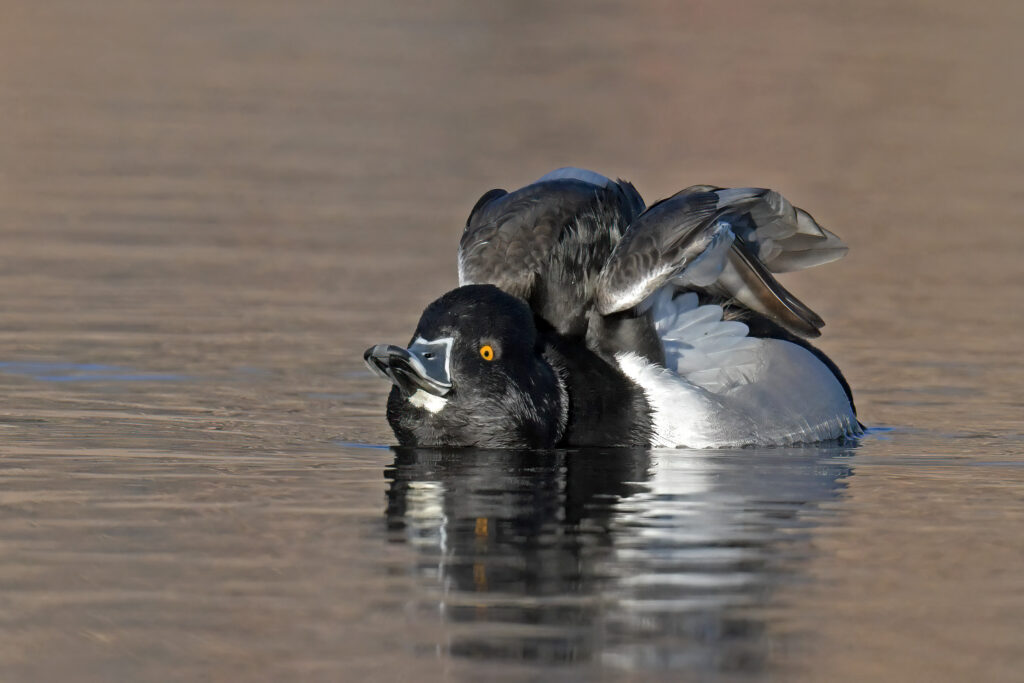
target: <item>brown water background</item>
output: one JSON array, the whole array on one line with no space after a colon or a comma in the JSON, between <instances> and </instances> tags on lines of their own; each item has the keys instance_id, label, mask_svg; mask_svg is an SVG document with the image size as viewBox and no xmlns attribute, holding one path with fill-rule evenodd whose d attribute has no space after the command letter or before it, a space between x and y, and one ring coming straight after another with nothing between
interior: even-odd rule
<instances>
[{"instance_id":1,"label":"brown water background","mask_svg":"<svg viewBox=\"0 0 1024 683\"><path fill-rule=\"evenodd\" d=\"M1024 361L1024 133L1024 6L1017 2L456 2L434 3L98 0L5 1L0 4L0 674L1 680L649 680L1019 680L1024 670ZM454 249L468 210L487 188L518 187L563 164L633 180L649 202L694 183L775 187L844 238L852 250L845 260L783 280L829 322L820 345L846 371L863 421L877 428L855 449L569 454L475 454L443 460L360 446L394 443L382 415L386 387L363 370L360 352L374 342L406 342L423 305L456 284Z\"/></svg>"}]
</instances>

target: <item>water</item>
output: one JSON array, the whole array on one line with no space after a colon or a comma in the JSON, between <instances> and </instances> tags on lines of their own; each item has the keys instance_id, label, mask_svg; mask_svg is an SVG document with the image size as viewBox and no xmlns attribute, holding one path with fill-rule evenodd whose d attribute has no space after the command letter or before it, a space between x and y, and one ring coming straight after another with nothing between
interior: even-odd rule
<instances>
[{"instance_id":1,"label":"water","mask_svg":"<svg viewBox=\"0 0 1024 683\"><path fill-rule=\"evenodd\" d=\"M1024 280L1021 196L1024 99L1016 83L1024 14L1016 3L777 3L748 6L563 3L552 6L447 2L420 7L364 2L4 2L0 102L0 668L2 680L876 680L1018 680L1023 663L1024 367L1018 353ZM455 284L454 249L468 209L486 188L518 186L568 162L631 179L650 200L697 182L776 187L848 241L852 254L836 264L786 277L785 284L829 321L821 345L847 373L869 433L858 445L735 451L396 452L382 413L386 387L362 368L361 351L374 342L406 342L423 305Z\"/></svg>"}]
</instances>

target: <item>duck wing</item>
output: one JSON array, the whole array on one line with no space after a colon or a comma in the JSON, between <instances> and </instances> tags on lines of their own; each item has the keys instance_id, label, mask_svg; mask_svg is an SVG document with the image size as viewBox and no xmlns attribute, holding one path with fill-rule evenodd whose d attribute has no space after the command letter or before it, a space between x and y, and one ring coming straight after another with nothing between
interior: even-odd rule
<instances>
[{"instance_id":1,"label":"duck wing","mask_svg":"<svg viewBox=\"0 0 1024 683\"><path fill-rule=\"evenodd\" d=\"M690 188L650 207L631 225L617 245L599 276L597 288L597 310L605 316L636 306L675 277L680 275L706 252L717 253L723 241L731 243L733 236L726 226L719 226L715 219L718 212L718 196L712 191Z\"/></svg>"},{"instance_id":2,"label":"duck wing","mask_svg":"<svg viewBox=\"0 0 1024 683\"><path fill-rule=\"evenodd\" d=\"M789 272L832 262L846 255L848 249L839 237L823 227L806 211L793 205L777 191L757 188L715 188L721 207L728 210L723 218L761 263L772 273Z\"/></svg>"},{"instance_id":3,"label":"duck wing","mask_svg":"<svg viewBox=\"0 0 1024 683\"><path fill-rule=\"evenodd\" d=\"M847 250L838 237L820 227L808 213L793 206L776 191L756 188L725 189L699 184L651 206L637 219L619 242L597 280L597 309L605 315L635 307L668 282L732 300L775 321L793 333L806 337L818 337L824 321L778 282L771 274L818 265L841 257Z\"/></svg>"},{"instance_id":4,"label":"duck wing","mask_svg":"<svg viewBox=\"0 0 1024 683\"><path fill-rule=\"evenodd\" d=\"M590 283L604 265L618 236L610 234L616 225L624 230L644 209L643 200L630 183L612 180L585 169L565 168L551 172L534 183L510 193L503 190L492 190L481 197L471 212L460 242L458 262L460 284L493 284L509 293L529 301L536 312L558 328L567 319L577 320L591 294L582 290L578 292L569 283ZM556 304L568 310L547 310ZM571 300L574 292L579 301Z\"/></svg>"}]
</instances>

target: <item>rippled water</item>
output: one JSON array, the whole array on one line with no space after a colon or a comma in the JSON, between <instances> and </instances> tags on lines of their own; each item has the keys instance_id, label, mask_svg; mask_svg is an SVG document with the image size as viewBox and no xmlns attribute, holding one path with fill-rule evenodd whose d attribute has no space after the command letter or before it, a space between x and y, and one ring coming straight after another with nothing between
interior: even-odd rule
<instances>
[{"instance_id":1,"label":"rippled water","mask_svg":"<svg viewBox=\"0 0 1024 683\"><path fill-rule=\"evenodd\" d=\"M23 680L1018 680L1024 664L1024 365L1017 352L1024 327L1021 210L1024 98L1016 83L1024 15L1016 3L748 3L734 6L660 3L441 4L117 1L13 1L0 26L0 507L0 679ZM846 260L784 280L830 323L820 344L845 370L870 433L857 445L762 450L489 452L396 450L382 414L386 388L362 367L361 352L372 343L406 341L424 304L455 285L454 251L466 213L483 190L521 185L567 162L632 179L649 200L694 183L772 186L805 207L852 246Z\"/></svg>"}]
</instances>

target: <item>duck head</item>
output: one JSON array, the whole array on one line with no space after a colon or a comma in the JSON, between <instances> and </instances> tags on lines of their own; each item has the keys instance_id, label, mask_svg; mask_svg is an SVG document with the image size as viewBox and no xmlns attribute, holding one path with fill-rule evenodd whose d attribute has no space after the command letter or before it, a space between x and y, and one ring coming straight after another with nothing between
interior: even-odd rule
<instances>
[{"instance_id":1,"label":"duck head","mask_svg":"<svg viewBox=\"0 0 1024 683\"><path fill-rule=\"evenodd\" d=\"M379 344L365 350L364 359L371 370L394 384L388 399L387 418L399 442L405 446L470 446L500 448L542 448L555 446L566 426L567 404L564 385L543 355L543 345L528 304L491 285L466 285L447 293L425 308L408 348Z\"/></svg>"}]
</instances>

